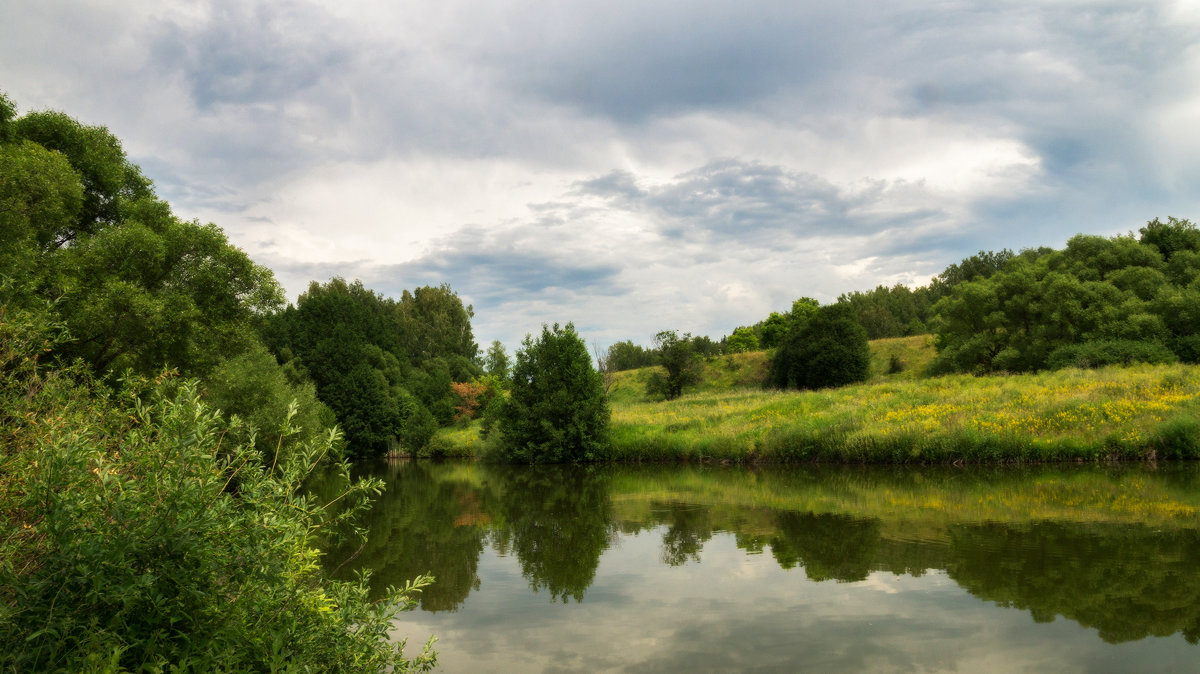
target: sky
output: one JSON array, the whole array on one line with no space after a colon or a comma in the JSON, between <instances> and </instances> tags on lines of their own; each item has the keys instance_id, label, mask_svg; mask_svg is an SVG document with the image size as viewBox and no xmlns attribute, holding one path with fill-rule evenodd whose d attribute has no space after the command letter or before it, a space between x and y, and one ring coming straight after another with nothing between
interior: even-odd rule
<instances>
[{"instance_id":1,"label":"sky","mask_svg":"<svg viewBox=\"0 0 1200 674\"><path fill-rule=\"evenodd\" d=\"M1075 233L1117 235L1170 215L1200 221L1200 2L1143 0L1020 2L1002 0L710 2L395 0L15 0L0 4L0 86L23 112L51 108L111 129L180 217L215 223L257 262L272 268L292 300L313 281L341 275L395 298L405 289L447 283L475 310L474 333L481 346L499 338L511 350L544 323L573 322L585 340L602 346L626 338L645 345L664 328L719 338L809 295L827 304L845 292L901 283L921 286L948 265L980 250L1062 245Z\"/></svg>"}]
</instances>

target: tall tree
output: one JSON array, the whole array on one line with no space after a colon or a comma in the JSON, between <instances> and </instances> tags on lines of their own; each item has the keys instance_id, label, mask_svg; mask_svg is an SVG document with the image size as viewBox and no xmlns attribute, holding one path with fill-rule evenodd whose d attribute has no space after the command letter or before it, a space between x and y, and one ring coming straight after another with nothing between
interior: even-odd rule
<instances>
[{"instance_id":1,"label":"tall tree","mask_svg":"<svg viewBox=\"0 0 1200 674\"><path fill-rule=\"evenodd\" d=\"M573 324L569 323L563 328L556 324L551 327L544 326L537 341L528 334L516 354L510 386L511 393L500 413L499 426L502 436L502 457L515 463L552 463L599 460L607 454L610 411L603 392L599 374L594 370L585 344L576 332Z\"/></svg>"}]
</instances>

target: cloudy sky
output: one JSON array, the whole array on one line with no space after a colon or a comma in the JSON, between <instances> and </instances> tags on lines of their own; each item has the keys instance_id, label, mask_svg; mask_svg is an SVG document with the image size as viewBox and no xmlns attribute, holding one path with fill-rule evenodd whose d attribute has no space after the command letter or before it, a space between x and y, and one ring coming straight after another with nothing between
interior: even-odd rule
<instances>
[{"instance_id":1,"label":"cloudy sky","mask_svg":"<svg viewBox=\"0 0 1200 674\"><path fill-rule=\"evenodd\" d=\"M709 2L393 0L120 0L14 0L0 5L0 87L24 110L51 108L111 129L182 217L220 224L234 243L274 270L293 298L313 279L358 278L387 296L422 285L448 283L476 309L475 332L481 345L499 338L511 348L543 322L574 321L588 341L648 340L665 328L719 337L807 294L828 303L842 292L895 283L922 284L948 264L979 250L1062 244L1072 233L1124 234L1154 217L1200 218L1200 2L1143 0L1019 2L1001 0Z\"/></svg>"}]
</instances>

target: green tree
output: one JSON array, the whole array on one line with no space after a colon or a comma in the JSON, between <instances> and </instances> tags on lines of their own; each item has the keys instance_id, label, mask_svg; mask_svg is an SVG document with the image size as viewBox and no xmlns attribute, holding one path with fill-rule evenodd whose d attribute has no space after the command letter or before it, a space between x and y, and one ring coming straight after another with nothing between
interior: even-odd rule
<instances>
[{"instance_id":1,"label":"green tree","mask_svg":"<svg viewBox=\"0 0 1200 674\"><path fill-rule=\"evenodd\" d=\"M759 340L753 329L749 327L742 326L735 329L731 335L726 338L725 343L725 349L727 353L741 353L759 350Z\"/></svg>"},{"instance_id":2,"label":"green tree","mask_svg":"<svg viewBox=\"0 0 1200 674\"><path fill-rule=\"evenodd\" d=\"M1141 243L1152 246L1160 253L1163 258L1169 261L1179 252L1188 251L1195 253L1200 253L1200 230L1194 224L1187 220L1168 217L1168 221L1164 223L1157 218L1149 222L1139 230Z\"/></svg>"},{"instance_id":3,"label":"green tree","mask_svg":"<svg viewBox=\"0 0 1200 674\"><path fill-rule=\"evenodd\" d=\"M655 363L655 355L653 351L634 343L629 339L612 344L607 351L606 362L608 368L615 372L651 366Z\"/></svg>"},{"instance_id":4,"label":"green tree","mask_svg":"<svg viewBox=\"0 0 1200 674\"><path fill-rule=\"evenodd\" d=\"M310 438L271 466L262 462L237 427L203 403L194 383L165 379L155 384L130 377L117 392L95 382L82 366L56 369L37 362L45 347L64 338L51 317L0 306L0 411L5 436L0 485L0 629L0 669L7 671L274 671L335 663L344 671L425 670L435 662L428 651L409 662L389 636L391 621L429 579L423 578L371 603L364 581L332 583L319 570L318 536L332 535L369 505L368 496L382 487L377 480L350 483L346 464L335 466L348 485L336 513L304 494L300 484L337 442L336 432ZM291 434L287 415L271 424Z\"/></svg>"},{"instance_id":5,"label":"green tree","mask_svg":"<svg viewBox=\"0 0 1200 674\"><path fill-rule=\"evenodd\" d=\"M315 384L319 399L333 411L346 436L350 453L356 457L378 456L396 445L411 452L420 448L432 434L437 423L414 390L414 380L428 389L433 376L412 368L405 356L394 315L396 303L366 288L358 281L351 283L337 277L323 285L315 282L299 297L295 306L271 316L264 331L278 357L290 355L301 363ZM449 396L448 374L444 388ZM447 409L447 420L453 409Z\"/></svg>"},{"instance_id":6,"label":"green tree","mask_svg":"<svg viewBox=\"0 0 1200 674\"><path fill-rule=\"evenodd\" d=\"M772 383L781 388L791 387L809 389L833 387L866 380L870 369L870 356L866 330L857 322L853 309L845 304L835 304L819 308L805 324L792 332L771 361L770 372Z\"/></svg>"},{"instance_id":7,"label":"green tree","mask_svg":"<svg viewBox=\"0 0 1200 674\"><path fill-rule=\"evenodd\" d=\"M474 363L479 349L474 339L470 321L474 314L471 305L465 305L449 285L443 284L437 287L428 286L420 287L411 292L405 290L395 308L396 322L403 349L412 364L419 366L433 359L442 359L450 369L453 381L467 381L482 373Z\"/></svg>"},{"instance_id":8,"label":"green tree","mask_svg":"<svg viewBox=\"0 0 1200 674\"><path fill-rule=\"evenodd\" d=\"M610 411L603 392L599 373L594 369L585 344L576 332L573 323L561 328L556 324L551 328L544 325L540 336L536 341L528 334L517 352L510 383L510 395L501 408L498 426L501 433L500 457L508 461L522 463L551 463L598 460L606 456Z\"/></svg>"},{"instance_id":9,"label":"green tree","mask_svg":"<svg viewBox=\"0 0 1200 674\"><path fill-rule=\"evenodd\" d=\"M654 395L660 395L669 400L678 398L686 387L694 385L699 382L702 365L701 360L696 353L690 334L686 333L681 337L674 331L668 330L657 333L655 337L656 350L659 354L659 364L663 370L651 372L647 381L647 391Z\"/></svg>"},{"instance_id":10,"label":"green tree","mask_svg":"<svg viewBox=\"0 0 1200 674\"><path fill-rule=\"evenodd\" d=\"M484 367L485 371L489 376L501 378L507 378L509 373L510 365L509 358L504 346L499 340L494 340L486 352L484 360Z\"/></svg>"},{"instance_id":11,"label":"green tree","mask_svg":"<svg viewBox=\"0 0 1200 674\"><path fill-rule=\"evenodd\" d=\"M95 233L105 226L121 222L127 217L123 209L128 205L153 196L150 181L143 176L139 168L127 160L120 142L105 127L84 125L60 111L31 112L12 123L12 133L15 139L30 141L64 156L79 175L83 189L83 201L74 221L68 226L57 230L52 240L57 247L73 241L81 235Z\"/></svg>"},{"instance_id":12,"label":"green tree","mask_svg":"<svg viewBox=\"0 0 1200 674\"><path fill-rule=\"evenodd\" d=\"M765 349L769 349L777 347L788 332L790 325L790 317L778 312L771 312L767 319L763 321L759 329L760 343L761 347Z\"/></svg>"}]
</instances>

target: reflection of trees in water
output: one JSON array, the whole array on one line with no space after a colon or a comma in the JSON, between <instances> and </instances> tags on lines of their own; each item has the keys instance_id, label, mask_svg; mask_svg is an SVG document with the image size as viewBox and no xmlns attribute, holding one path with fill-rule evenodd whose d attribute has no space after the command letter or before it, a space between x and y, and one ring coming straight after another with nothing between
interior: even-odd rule
<instances>
[{"instance_id":1,"label":"reflection of trees in water","mask_svg":"<svg viewBox=\"0 0 1200 674\"><path fill-rule=\"evenodd\" d=\"M630 473L621 469L556 466L542 468L482 466L483 486L454 479L455 472L437 464L407 463L389 468L388 487L368 516L369 544L338 572L343 578L355 569L373 568L372 587L399 584L421 573L432 572L437 580L418 599L428 611L455 610L479 584L477 570L482 549L489 539L500 553L512 553L534 591L547 590L555 600L581 600L594 579L601 555L619 532L633 533L662 525L661 562L672 565L700 562L705 544L720 530L734 533L738 547L753 555L767 550L784 570L802 566L810 580L858 581L874 570L919 576L929 569L947 569L948 575L979 599L1027 610L1040 622L1062 616L1098 631L1105 641L1119 642L1180 633L1195 644L1200 636L1200 533L1194 530L1155 531L1146 527L1064 523L959 525L949 529L948 539L911 541L883 538L881 521L844 515L776 510L753 504L722 503L715 507L668 501L647 503L638 516L616 524L609 489L616 476L631 483ZM331 568L353 553L357 545L334 548L328 556ZM635 476L647 475L645 492L654 492L658 472L640 471Z\"/></svg>"},{"instance_id":2,"label":"reflection of trees in water","mask_svg":"<svg viewBox=\"0 0 1200 674\"><path fill-rule=\"evenodd\" d=\"M878 521L853 518L845 515L782 512L778 516L778 533L770 539L771 553L783 569L790 569L801 563L808 578L817 581L833 579L844 582L864 580L870 572L880 540Z\"/></svg>"},{"instance_id":3,"label":"reflection of trees in water","mask_svg":"<svg viewBox=\"0 0 1200 674\"><path fill-rule=\"evenodd\" d=\"M689 561L700 562L699 555L704 543L711 539L713 532L710 513L711 509L707 507L676 503L672 503L664 506L658 506L656 514L669 525L663 535L662 552L662 561L671 566L679 566Z\"/></svg>"},{"instance_id":4,"label":"reflection of trees in water","mask_svg":"<svg viewBox=\"0 0 1200 674\"><path fill-rule=\"evenodd\" d=\"M514 552L533 590L546 589L554 599L566 602L569 597L580 601L593 581L601 553L610 546L617 530L613 521L606 469L570 466L514 467L493 466L486 469L487 485L494 488L501 517L497 519L492 541L500 553Z\"/></svg>"},{"instance_id":5,"label":"reflection of trees in water","mask_svg":"<svg viewBox=\"0 0 1200 674\"><path fill-rule=\"evenodd\" d=\"M372 569L371 588L376 595L389 585L402 586L406 581L424 573L433 573L436 582L417 595L420 607L427 611L453 610L459 607L472 590L479 587L477 568L486 533L480 526L463 526L483 519L475 490L464 484L436 479L437 465L410 462L394 467L389 473L386 492L379 496L363 523L368 529L367 543L358 555L339 570L338 575L346 578L357 569ZM328 554L329 565L335 567L357 550L359 545L342 545Z\"/></svg>"},{"instance_id":6,"label":"reflection of trees in water","mask_svg":"<svg viewBox=\"0 0 1200 674\"><path fill-rule=\"evenodd\" d=\"M1098 631L1105 642L1116 643L1181 632L1191 644L1200 641L1200 532L1189 530L1168 532L1139 527L1119 527L1046 522L1019 527L996 524L957 528L951 531L952 550L947 573L974 596L1006 606L1029 610L1036 621L1047 622L1060 615Z\"/></svg>"}]
</instances>

